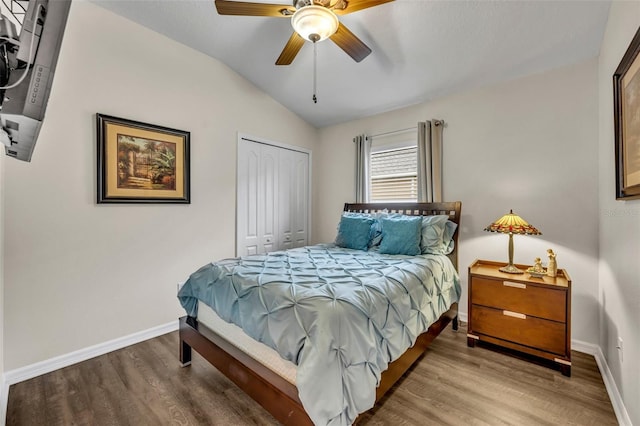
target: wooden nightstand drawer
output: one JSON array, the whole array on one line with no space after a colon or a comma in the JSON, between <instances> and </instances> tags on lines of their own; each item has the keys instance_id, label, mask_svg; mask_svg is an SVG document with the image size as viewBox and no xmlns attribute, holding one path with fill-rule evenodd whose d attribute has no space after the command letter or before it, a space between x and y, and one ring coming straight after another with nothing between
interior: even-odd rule
<instances>
[{"instance_id":1,"label":"wooden nightstand drawer","mask_svg":"<svg viewBox=\"0 0 640 426\"><path fill-rule=\"evenodd\" d=\"M478 342L492 344L519 351L555 362L564 375L571 376L571 280L566 270L560 268L556 277L545 276L536 278L527 273L519 274L512 274L499 271L505 263L483 260L476 260L469 266L468 275L468 325L467 344L472 347ZM522 270L526 270L528 265L515 265Z\"/></svg>"},{"instance_id":2,"label":"wooden nightstand drawer","mask_svg":"<svg viewBox=\"0 0 640 426\"><path fill-rule=\"evenodd\" d=\"M471 304L479 305L517 312L536 317L562 322L566 322L566 291L545 287L540 287L533 284L506 280L497 280L478 277L473 277L473 287Z\"/></svg>"},{"instance_id":3,"label":"wooden nightstand drawer","mask_svg":"<svg viewBox=\"0 0 640 426\"><path fill-rule=\"evenodd\" d=\"M474 305L472 311L472 321L474 325L474 332L490 336L561 355L565 354L566 344L566 323L551 321L529 316L522 313L505 310L501 310Z\"/></svg>"}]
</instances>

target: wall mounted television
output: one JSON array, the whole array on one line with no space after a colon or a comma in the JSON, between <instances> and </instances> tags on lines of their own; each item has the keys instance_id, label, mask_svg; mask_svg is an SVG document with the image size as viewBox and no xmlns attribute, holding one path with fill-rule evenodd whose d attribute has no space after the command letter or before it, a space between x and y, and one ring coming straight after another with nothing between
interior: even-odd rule
<instances>
[{"instance_id":1,"label":"wall mounted television","mask_svg":"<svg viewBox=\"0 0 640 426\"><path fill-rule=\"evenodd\" d=\"M30 162L43 121L51 89L57 61L70 6L72 0L29 0L25 8L25 1L10 0L11 6L22 7L20 15L23 19L19 35L14 20L5 15L11 11L4 10L0 20L0 119L1 123L0 138L4 145L6 155L24 161Z\"/></svg>"}]
</instances>

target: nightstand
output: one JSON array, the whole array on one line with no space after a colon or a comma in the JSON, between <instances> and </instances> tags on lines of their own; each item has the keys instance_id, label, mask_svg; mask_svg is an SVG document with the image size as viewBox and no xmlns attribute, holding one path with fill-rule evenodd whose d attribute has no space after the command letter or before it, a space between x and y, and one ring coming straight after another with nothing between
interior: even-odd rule
<instances>
[{"instance_id":1,"label":"nightstand","mask_svg":"<svg viewBox=\"0 0 640 426\"><path fill-rule=\"evenodd\" d=\"M482 260L476 260L469 266L468 273L469 296L468 301L468 329L467 340L468 346L473 347L477 341L490 343L556 362L564 376L570 376L571 372L570 321L571 313L571 280L565 269L558 269L557 277L534 278L527 273L519 274L509 274L498 271L505 263ZM528 265L516 265L519 269L526 270Z\"/></svg>"}]
</instances>

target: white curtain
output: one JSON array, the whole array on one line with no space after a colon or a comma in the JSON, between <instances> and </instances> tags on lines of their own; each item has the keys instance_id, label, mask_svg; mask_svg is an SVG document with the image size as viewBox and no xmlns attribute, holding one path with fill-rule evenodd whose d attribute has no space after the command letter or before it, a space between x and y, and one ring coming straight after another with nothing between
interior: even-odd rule
<instances>
[{"instance_id":1,"label":"white curtain","mask_svg":"<svg viewBox=\"0 0 640 426\"><path fill-rule=\"evenodd\" d=\"M438 202L442 201L442 132L444 125L443 120L433 120L418 123L418 202Z\"/></svg>"},{"instance_id":2,"label":"white curtain","mask_svg":"<svg viewBox=\"0 0 640 426\"><path fill-rule=\"evenodd\" d=\"M360 203L364 203L369 202L370 187L369 172L369 168L371 148L371 143L370 138L365 134L356 136L353 140L356 150L355 173L355 179L356 197L355 202Z\"/></svg>"}]
</instances>

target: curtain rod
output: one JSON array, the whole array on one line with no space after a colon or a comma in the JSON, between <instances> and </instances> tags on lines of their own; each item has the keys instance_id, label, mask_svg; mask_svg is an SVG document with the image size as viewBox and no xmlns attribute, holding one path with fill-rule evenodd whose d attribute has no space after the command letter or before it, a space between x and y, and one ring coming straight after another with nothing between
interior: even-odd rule
<instances>
[{"instance_id":1,"label":"curtain rod","mask_svg":"<svg viewBox=\"0 0 640 426\"><path fill-rule=\"evenodd\" d=\"M374 135L371 135L370 138L380 137L383 136L387 136L396 134L403 133L410 131L417 130L417 126L415 127L407 128L393 131L382 133Z\"/></svg>"}]
</instances>

